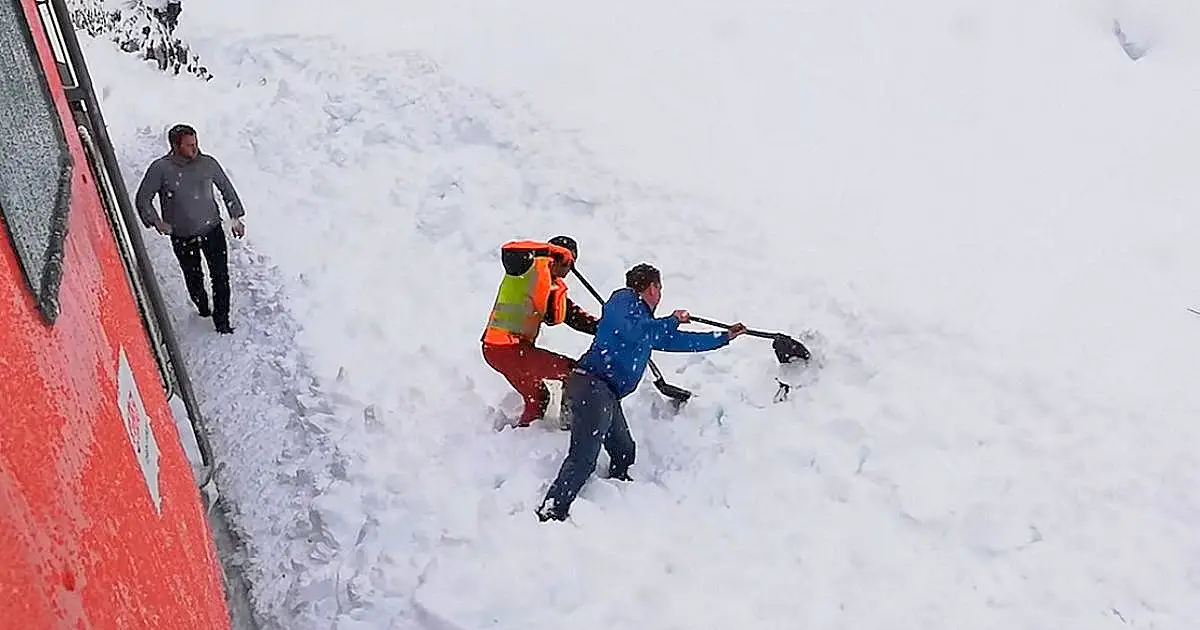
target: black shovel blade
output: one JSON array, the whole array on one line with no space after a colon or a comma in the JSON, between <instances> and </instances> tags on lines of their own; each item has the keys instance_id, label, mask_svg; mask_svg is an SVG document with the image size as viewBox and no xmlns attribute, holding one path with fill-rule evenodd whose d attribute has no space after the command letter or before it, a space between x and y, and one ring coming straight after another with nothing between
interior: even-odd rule
<instances>
[{"instance_id":1,"label":"black shovel blade","mask_svg":"<svg viewBox=\"0 0 1200 630\"><path fill-rule=\"evenodd\" d=\"M801 342L797 340L782 334L775 335L773 343L773 348L779 362L782 364L790 363L797 360L801 360L807 362L811 357L810 352Z\"/></svg>"},{"instance_id":2,"label":"black shovel blade","mask_svg":"<svg viewBox=\"0 0 1200 630\"><path fill-rule=\"evenodd\" d=\"M689 400L692 395L690 391L668 383L661 378L654 381L655 387L666 397L681 404Z\"/></svg>"}]
</instances>

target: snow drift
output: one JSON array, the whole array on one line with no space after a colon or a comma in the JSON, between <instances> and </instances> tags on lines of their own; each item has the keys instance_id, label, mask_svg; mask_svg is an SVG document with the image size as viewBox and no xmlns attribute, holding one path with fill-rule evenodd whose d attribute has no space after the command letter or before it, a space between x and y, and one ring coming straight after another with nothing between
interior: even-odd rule
<instances>
[{"instance_id":1,"label":"snow drift","mask_svg":"<svg viewBox=\"0 0 1200 630\"><path fill-rule=\"evenodd\" d=\"M1200 395L1194 385L1200 319L1184 310L1197 296L1195 140L1199 135L1195 9L1182 3L947 3L701 4L684 11L666 2L481 6L470 3L293 2L285 12L267 3L223 0L187 7L179 29L215 73L210 82L163 76L97 41L86 48L129 185L165 146L164 128L181 119L198 126L201 146L224 163L247 206L247 241L235 272L238 336L216 340L201 325L188 330L189 356L209 364L202 390L217 423L222 489L238 503L258 612L280 628L832 628L1193 627L1200 619L1200 472L1192 457ZM626 267L646 259L664 269L666 307L787 332L820 331L825 366L816 382L777 405L770 344L744 338L720 353L657 357L669 379L699 395L674 417L647 386L625 402L640 456L629 487L593 479L565 525L540 525L531 513L566 452L565 435L535 430L494 433L487 415L508 388L479 358L478 339L499 278L497 247L507 238L578 237L583 271L602 290L616 288ZM295 422L303 410L280 401L311 379L319 421ZM588 339L551 329L541 343L577 355ZM1113 20L1147 51L1134 62L1113 33ZM156 253L164 285L180 284L165 243Z\"/></svg>"}]
</instances>

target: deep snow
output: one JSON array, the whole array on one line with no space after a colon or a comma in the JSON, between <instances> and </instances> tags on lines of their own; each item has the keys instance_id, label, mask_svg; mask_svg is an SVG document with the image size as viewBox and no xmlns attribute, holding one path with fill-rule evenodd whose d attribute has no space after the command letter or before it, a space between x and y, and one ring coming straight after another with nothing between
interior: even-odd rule
<instances>
[{"instance_id":1,"label":"deep snow","mask_svg":"<svg viewBox=\"0 0 1200 630\"><path fill-rule=\"evenodd\" d=\"M286 628L798 628L1194 628L1200 621L1200 470L1190 455L1200 403L1195 381L1200 319L1184 309L1196 303L1198 81L1197 10L1182 2L1038 3L703 3L684 11L669 2L489 5L345 0L336 11L310 0L280 10L263 1L187 3L179 29L217 77L209 83L163 76L96 40L86 50L129 186L164 145L164 128L181 119L198 126L201 146L223 162L247 206L247 242L234 244L236 336L218 339L198 320L179 327L215 430L222 491L238 502L259 614ZM672 381L699 393L680 416L669 416L648 382L625 405L640 452L632 486L592 480L565 525L539 525L531 513L566 452L565 434L537 430L492 432L488 412L508 388L479 358L478 339L500 275L496 248L507 238L576 235L583 272L607 292L629 265L648 259L665 270L665 307L795 333L819 330L826 364L817 381L777 406L770 344L749 338L711 354L656 357ZM542 344L577 355L588 340L569 331L546 330ZM1149 52L1135 64L1112 31L1113 18ZM181 284L164 242L153 247L164 285ZM596 309L582 287L572 284L578 302ZM180 319L192 317L176 291Z\"/></svg>"}]
</instances>

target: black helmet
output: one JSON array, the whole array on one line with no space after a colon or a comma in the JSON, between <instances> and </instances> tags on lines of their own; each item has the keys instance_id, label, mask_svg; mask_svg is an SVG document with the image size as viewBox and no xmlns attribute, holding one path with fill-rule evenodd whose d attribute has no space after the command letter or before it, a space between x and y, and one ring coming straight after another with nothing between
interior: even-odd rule
<instances>
[{"instance_id":1,"label":"black helmet","mask_svg":"<svg viewBox=\"0 0 1200 630\"><path fill-rule=\"evenodd\" d=\"M548 243L554 245L562 247L570 251L574 259L578 260L578 252L576 240L568 236L559 235L549 239Z\"/></svg>"}]
</instances>

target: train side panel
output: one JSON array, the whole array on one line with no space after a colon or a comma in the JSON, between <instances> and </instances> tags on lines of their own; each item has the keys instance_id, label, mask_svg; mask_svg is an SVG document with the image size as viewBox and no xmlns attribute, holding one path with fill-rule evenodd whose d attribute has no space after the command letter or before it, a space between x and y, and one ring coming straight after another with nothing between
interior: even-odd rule
<instances>
[{"instance_id":1,"label":"train side panel","mask_svg":"<svg viewBox=\"0 0 1200 630\"><path fill-rule=\"evenodd\" d=\"M219 564L192 471L176 429L160 372L97 186L60 85L58 71L34 0L1 0L0 19L18 18L33 44L42 85L0 86L0 97L0 134L28 135L37 128L23 119L2 119L36 103L54 115L59 124L54 142L39 142L70 158L68 198L63 206L29 202L38 195L12 193L20 156L0 154L0 203L5 233L0 239L0 421L0 628L229 628L229 621ZM55 211L65 211L66 235L57 249L49 242L40 264L37 257L41 220L53 224ZM57 285L44 279L57 254L61 254L61 272ZM24 139L9 137L0 141L7 148ZM27 48L9 52L9 60L27 54Z\"/></svg>"}]
</instances>

